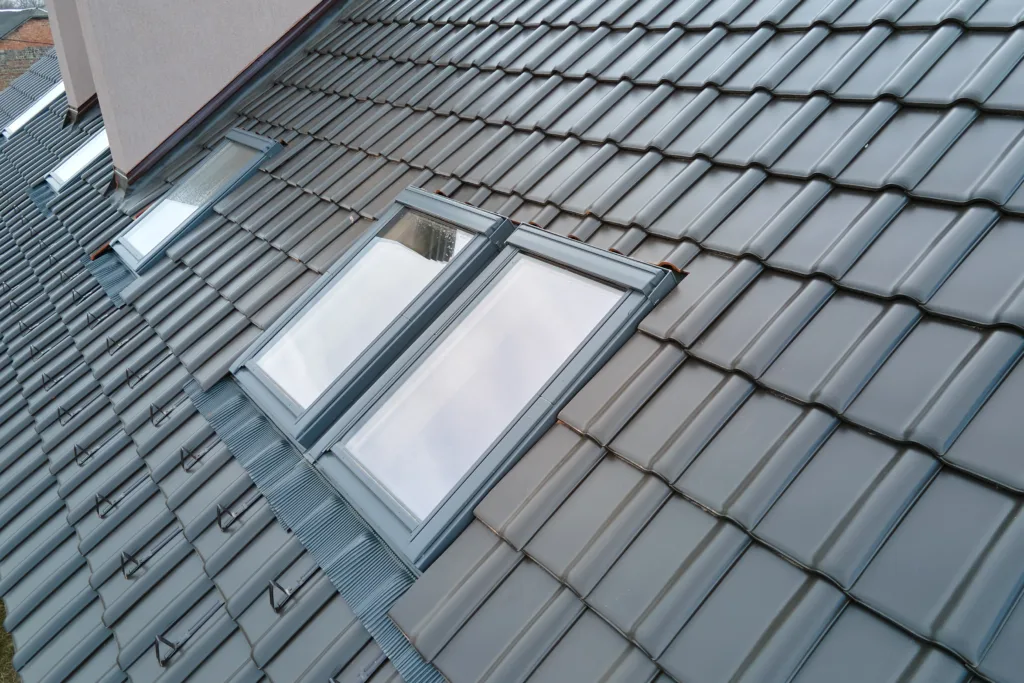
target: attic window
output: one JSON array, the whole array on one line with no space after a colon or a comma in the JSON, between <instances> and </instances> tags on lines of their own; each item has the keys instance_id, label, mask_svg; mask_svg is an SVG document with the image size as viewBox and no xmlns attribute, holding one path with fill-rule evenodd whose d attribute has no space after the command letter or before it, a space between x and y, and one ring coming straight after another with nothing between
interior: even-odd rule
<instances>
[{"instance_id":1,"label":"attic window","mask_svg":"<svg viewBox=\"0 0 1024 683\"><path fill-rule=\"evenodd\" d=\"M233 371L241 385L290 436L303 446L311 446L355 399L487 262L495 256L512 228L509 221L414 189L405 190L365 236L240 359Z\"/></svg>"},{"instance_id":2,"label":"attic window","mask_svg":"<svg viewBox=\"0 0 1024 683\"><path fill-rule=\"evenodd\" d=\"M312 452L319 468L410 564L423 569L466 524L477 502L554 420L559 410L608 357L633 333L639 321L676 283L671 273L529 227L519 227L498 257L341 419Z\"/></svg>"},{"instance_id":3,"label":"attic window","mask_svg":"<svg viewBox=\"0 0 1024 683\"><path fill-rule=\"evenodd\" d=\"M63 81L61 81L46 92L44 95L11 121L7 125L2 131L3 138L9 138L30 122L65 92L65 87Z\"/></svg>"},{"instance_id":4,"label":"attic window","mask_svg":"<svg viewBox=\"0 0 1024 683\"><path fill-rule=\"evenodd\" d=\"M161 255L172 242L205 217L215 203L251 175L262 161L281 147L274 141L235 129L231 131L209 156L128 227L112 244L114 250L134 272L139 273Z\"/></svg>"},{"instance_id":5,"label":"attic window","mask_svg":"<svg viewBox=\"0 0 1024 683\"><path fill-rule=\"evenodd\" d=\"M109 144L106 129L102 128L47 175L46 181L54 192L58 192L67 182L75 178L92 162L109 149Z\"/></svg>"}]
</instances>

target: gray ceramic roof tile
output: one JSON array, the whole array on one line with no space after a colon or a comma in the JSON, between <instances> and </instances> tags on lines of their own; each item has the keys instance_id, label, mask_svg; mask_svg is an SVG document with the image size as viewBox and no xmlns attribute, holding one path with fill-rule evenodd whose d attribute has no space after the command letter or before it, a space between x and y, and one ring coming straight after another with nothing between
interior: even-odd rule
<instances>
[{"instance_id":1,"label":"gray ceramic roof tile","mask_svg":"<svg viewBox=\"0 0 1024 683\"><path fill-rule=\"evenodd\" d=\"M734 526L710 515L678 496L671 496L597 584L588 601L593 608L636 642L652 657L659 657L679 630L689 619L748 543L747 537ZM621 599L628 593L630 600Z\"/></svg>"},{"instance_id":2,"label":"gray ceramic roof tile","mask_svg":"<svg viewBox=\"0 0 1024 683\"><path fill-rule=\"evenodd\" d=\"M391 609L390 616L426 658L433 659L465 624L506 576L516 568L522 556L478 522L473 522L434 564L432 568Z\"/></svg>"},{"instance_id":3,"label":"gray ceramic roof tile","mask_svg":"<svg viewBox=\"0 0 1024 683\"><path fill-rule=\"evenodd\" d=\"M659 343L647 335L639 334L633 336L560 413L560 419L601 443L608 444L657 389L674 371L684 359L683 353L674 345Z\"/></svg>"},{"instance_id":4,"label":"gray ceramic roof tile","mask_svg":"<svg viewBox=\"0 0 1024 683\"><path fill-rule=\"evenodd\" d=\"M859 424L897 439L915 441L940 454L944 454L960 432L1019 356L1022 346L1021 339L1016 333L1000 330L984 332L925 319L914 328L844 413L847 418Z\"/></svg>"},{"instance_id":5,"label":"gray ceramic roof tile","mask_svg":"<svg viewBox=\"0 0 1024 683\"><path fill-rule=\"evenodd\" d=\"M579 680L598 680L624 683L628 682L645 683L656 675L657 669L647 657L592 612L585 611L554 648L527 679L531 683L553 683L572 679Z\"/></svg>"},{"instance_id":6,"label":"gray ceramic roof tile","mask_svg":"<svg viewBox=\"0 0 1024 683\"><path fill-rule=\"evenodd\" d=\"M593 441L581 437L568 428L561 426L550 431L532 448L485 498L476 509L476 516L515 548L522 549L598 462L603 452Z\"/></svg>"},{"instance_id":7,"label":"gray ceramic roof tile","mask_svg":"<svg viewBox=\"0 0 1024 683\"><path fill-rule=\"evenodd\" d=\"M761 378L765 385L802 402L822 404L841 414L882 363L911 329L921 314L916 307L900 302L885 305L874 300L839 292L829 300L806 326L786 347Z\"/></svg>"},{"instance_id":8,"label":"gray ceramic roof tile","mask_svg":"<svg viewBox=\"0 0 1024 683\"><path fill-rule=\"evenodd\" d=\"M967 679L968 673L961 664L948 654L911 637L860 607L848 606L832 626L801 668L794 680L798 682L828 680L833 681L892 680L896 679L917 682L932 681L944 683L960 683Z\"/></svg>"},{"instance_id":9,"label":"gray ceramic roof tile","mask_svg":"<svg viewBox=\"0 0 1024 683\"><path fill-rule=\"evenodd\" d=\"M918 449L899 447L847 427L840 427L825 442L756 527L757 536L805 565L819 570L848 590L908 508L938 468L938 462Z\"/></svg>"},{"instance_id":10,"label":"gray ceramic roof tile","mask_svg":"<svg viewBox=\"0 0 1024 683\"><path fill-rule=\"evenodd\" d=\"M765 272L757 278L731 305L690 347L690 353L726 369L739 369L753 377L759 377L795 335L827 300L834 290L830 284L820 280L803 280Z\"/></svg>"},{"instance_id":11,"label":"gray ceramic roof tile","mask_svg":"<svg viewBox=\"0 0 1024 683\"><path fill-rule=\"evenodd\" d=\"M762 392L756 392L743 404L686 469L674 486L695 501L736 521L746 528L753 528L800 471L837 424L835 418L816 408L804 408ZM750 439L758 446L742 445Z\"/></svg>"},{"instance_id":12,"label":"gray ceramic roof tile","mask_svg":"<svg viewBox=\"0 0 1024 683\"><path fill-rule=\"evenodd\" d=\"M644 469L652 469L674 482L752 390L751 382L739 376L727 374L694 360L688 360L671 377L609 445L613 452Z\"/></svg>"},{"instance_id":13,"label":"gray ceramic roof tile","mask_svg":"<svg viewBox=\"0 0 1024 683\"><path fill-rule=\"evenodd\" d=\"M974 665L979 662L1001 621L1019 594L1019 557L1024 548L1022 531L1015 502L1007 495L956 474L945 472L938 475L887 541L853 587L853 594L923 637L940 640ZM914 571L921 566L930 567L928 572ZM914 553L913 561L907 556L908 550Z\"/></svg>"},{"instance_id":14,"label":"gray ceramic roof tile","mask_svg":"<svg viewBox=\"0 0 1024 683\"><path fill-rule=\"evenodd\" d=\"M668 488L656 477L645 475L617 458L608 457L596 466L526 545L525 552L579 594L585 597L630 541L636 529L642 527L668 496ZM598 501L611 503L597 515Z\"/></svg>"},{"instance_id":15,"label":"gray ceramic roof tile","mask_svg":"<svg viewBox=\"0 0 1024 683\"><path fill-rule=\"evenodd\" d=\"M722 680L763 680L769 677L784 677L794 672L805 655L827 628L845 602L843 595L831 585L798 569L759 546L753 546L746 551L672 642L658 661L673 677L698 683Z\"/></svg>"},{"instance_id":16,"label":"gray ceramic roof tile","mask_svg":"<svg viewBox=\"0 0 1024 683\"><path fill-rule=\"evenodd\" d=\"M998 214L988 207L978 206L963 210L933 205L910 204L895 217L877 237L842 277L841 282L844 286L881 296L905 295L922 302L927 302L961 260L992 225ZM879 217L885 220L890 211L886 211Z\"/></svg>"},{"instance_id":17,"label":"gray ceramic roof tile","mask_svg":"<svg viewBox=\"0 0 1024 683\"><path fill-rule=\"evenodd\" d=\"M525 560L517 566L482 604L464 627L447 644L433 661L451 683L491 680L523 680L531 669L538 664L571 626L583 609L583 605L571 592L534 563Z\"/></svg>"}]
</instances>

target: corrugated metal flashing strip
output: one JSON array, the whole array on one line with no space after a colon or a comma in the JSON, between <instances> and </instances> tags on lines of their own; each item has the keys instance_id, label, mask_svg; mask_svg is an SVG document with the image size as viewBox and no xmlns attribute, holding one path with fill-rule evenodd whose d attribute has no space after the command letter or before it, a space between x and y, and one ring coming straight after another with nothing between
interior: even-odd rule
<instances>
[{"instance_id":1,"label":"corrugated metal flashing strip","mask_svg":"<svg viewBox=\"0 0 1024 683\"><path fill-rule=\"evenodd\" d=\"M232 379L224 379L205 393L196 381L189 381L184 389L197 408L248 473L283 525L291 530L314 558L343 598L407 683L441 683L445 678L423 658L388 616L389 609L415 580L415 576L391 551L352 508L327 485L291 444L282 437L264 414L252 404Z\"/></svg>"},{"instance_id":2,"label":"corrugated metal flashing strip","mask_svg":"<svg viewBox=\"0 0 1024 683\"><path fill-rule=\"evenodd\" d=\"M121 293L128 285L135 281L136 277L120 259L112 251L99 256L94 260L84 256L81 261L85 269L91 273L111 300L118 308L124 304Z\"/></svg>"}]
</instances>

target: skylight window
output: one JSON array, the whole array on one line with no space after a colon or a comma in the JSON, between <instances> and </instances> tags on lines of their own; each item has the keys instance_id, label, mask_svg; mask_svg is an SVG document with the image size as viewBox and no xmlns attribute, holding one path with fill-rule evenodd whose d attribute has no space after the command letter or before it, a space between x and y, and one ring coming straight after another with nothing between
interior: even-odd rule
<instances>
[{"instance_id":1,"label":"skylight window","mask_svg":"<svg viewBox=\"0 0 1024 683\"><path fill-rule=\"evenodd\" d=\"M362 254L347 273L332 284L324 294L300 319L257 358L256 364L302 408L308 408L338 376L412 301L462 250L472 238L472 234L408 211Z\"/></svg>"},{"instance_id":2,"label":"skylight window","mask_svg":"<svg viewBox=\"0 0 1024 683\"><path fill-rule=\"evenodd\" d=\"M113 248L129 267L138 273L159 256L174 239L182 234L204 217L215 202L247 178L258 166L260 162L280 147L274 141L233 129L205 160L136 220L112 244Z\"/></svg>"},{"instance_id":3,"label":"skylight window","mask_svg":"<svg viewBox=\"0 0 1024 683\"><path fill-rule=\"evenodd\" d=\"M11 121L7 125L1 132L5 139L11 137L30 122L65 92L65 87L63 81L50 88L44 95Z\"/></svg>"},{"instance_id":4,"label":"skylight window","mask_svg":"<svg viewBox=\"0 0 1024 683\"><path fill-rule=\"evenodd\" d=\"M554 420L561 407L634 330L639 321L675 284L675 277L664 270L611 254L527 226L514 231L505 249L337 423L311 451L320 469L411 565L424 569L465 524L479 499Z\"/></svg>"},{"instance_id":5,"label":"skylight window","mask_svg":"<svg viewBox=\"0 0 1024 683\"><path fill-rule=\"evenodd\" d=\"M358 243L240 359L234 373L241 384L286 433L302 445L311 446L350 404L487 262L495 256L512 226L507 220L415 190L406 190Z\"/></svg>"},{"instance_id":6,"label":"skylight window","mask_svg":"<svg viewBox=\"0 0 1024 683\"><path fill-rule=\"evenodd\" d=\"M342 445L358 464L396 500L416 523L421 523L467 473L474 463L514 420L622 298L623 291L531 257L518 255L474 308L377 409Z\"/></svg>"},{"instance_id":7,"label":"skylight window","mask_svg":"<svg viewBox=\"0 0 1024 683\"><path fill-rule=\"evenodd\" d=\"M75 178L92 162L109 149L109 143L106 131L102 128L47 175L46 181L54 192L58 192L67 182Z\"/></svg>"}]
</instances>

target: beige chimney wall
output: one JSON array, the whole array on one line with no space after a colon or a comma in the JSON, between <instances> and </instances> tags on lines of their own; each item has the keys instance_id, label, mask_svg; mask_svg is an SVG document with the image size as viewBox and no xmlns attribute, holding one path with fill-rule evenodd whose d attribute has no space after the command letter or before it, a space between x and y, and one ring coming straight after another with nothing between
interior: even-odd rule
<instances>
[{"instance_id":1,"label":"beige chimney wall","mask_svg":"<svg viewBox=\"0 0 1024 683\"><path fill-rule=\"evenodd\" d=\"M46 0L45 4L65 86L69 106L77 110L87 104L97 93L93 78L78 11L75 0Z\"/></svg>"},{"instance_id":2,"label":"beige chimney wall","mask_svg":"<svg viewBox=\"0 0 1024 683\"><path fill-rule=\"evenodd\" d=\"M322 0L77 0L83 35L116 169L128 173L177 131L259 57L313 10ZM48 0L57 5L74 0Z\"/></svg>"}]
</instances>

